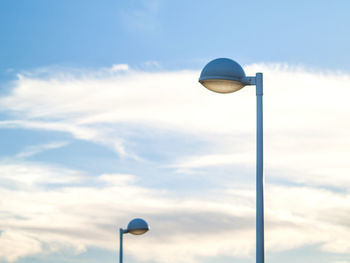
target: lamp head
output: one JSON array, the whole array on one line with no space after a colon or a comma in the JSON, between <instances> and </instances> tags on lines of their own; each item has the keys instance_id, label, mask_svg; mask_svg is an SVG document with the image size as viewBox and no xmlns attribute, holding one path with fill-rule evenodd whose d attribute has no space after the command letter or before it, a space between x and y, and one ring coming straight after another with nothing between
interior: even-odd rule
<instances>
[{"instance_id":1,"label":"lamp head","mask_svg":"<svg viewBox=\"0 0 350 263\"><path fill-rule=\"evenodd\" d=\"M242 88L246 85L245 80L246 76L244 71L242 67L238 63L233 60L225 58L219 58L211 61L204 67L202 71L200 76L199 81L203 86L212 91L220 93L229 93L237 91Z\"/></svg>"},{"instance_id":2,"label":"lamp head","mask_svg":"<svg viewBox=\"0 0 350 263\"><path fill-rule=\"evenodd\" d=\"M144 220L140 218L136 218L132 220L131 220L128 225L127 228L127 232L135 235L139 235L143 234L149 230L149 227L145 220Z\"/></svg>"}]
</instances>

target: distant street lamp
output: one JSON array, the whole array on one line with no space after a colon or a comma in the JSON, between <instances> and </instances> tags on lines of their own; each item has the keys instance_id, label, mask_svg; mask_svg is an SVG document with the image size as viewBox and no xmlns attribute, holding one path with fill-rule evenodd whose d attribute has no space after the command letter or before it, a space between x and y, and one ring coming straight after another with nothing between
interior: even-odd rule
<instances>
[{"instance_id":1,"label":"distant street lamp","mask_svg":"<svg viewBox=\"0 0 350 263\"><path fill-rule=\"evenodd\" d=\"M120 228L120 245L119 262L122 263L123 263L123 234L130 233L135 235L139 235L143 234L149 230L149 227L145 220L144 220L140 218L135 218L128 223L127 229L124 229Z\"/></svg>"},{"instance_id":2,"label":"distant street lamp","mask_svg":"<svg viewBox=\"0 0 350 263\"><path fill-rule=\"evenodd\" d=\"M264 189L263 166L263 107L262 103L263 91L263 77L262 73L256 73L256 77L246 77L244 70L238 63L230 59L224 58L218 58L208 63L203 69L200 76L199 81L203 86L212 91L220 93L231 93L239 90L247 85L256 85L257 109L257 130L256 153L256 263L264 263Z\"/></svg>"}]
</instances>

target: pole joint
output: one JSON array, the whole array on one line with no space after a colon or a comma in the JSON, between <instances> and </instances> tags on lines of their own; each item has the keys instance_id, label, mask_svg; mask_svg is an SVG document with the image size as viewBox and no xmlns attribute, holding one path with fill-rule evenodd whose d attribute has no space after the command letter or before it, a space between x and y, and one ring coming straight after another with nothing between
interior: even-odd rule
<instances>
[{"instance_id":1,"label":"pole joint","mask_svg":"<svg viewBox=\"0 0 350 263\"><path fill-rule=\"evenodd\" d=\"M263 74L261 73L256 73L256 78L255 76L256 82L255 81L256 89L256 95L258 96L262 96L263 94Z\"/></svg>"}]
</instances>

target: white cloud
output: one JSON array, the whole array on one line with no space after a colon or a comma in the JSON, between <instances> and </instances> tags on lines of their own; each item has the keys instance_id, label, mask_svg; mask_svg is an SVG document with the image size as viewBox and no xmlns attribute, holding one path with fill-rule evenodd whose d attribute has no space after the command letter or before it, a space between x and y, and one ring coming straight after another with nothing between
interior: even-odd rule
<instances>
[{"instance_id":1,"label":"white cloud","mask_svg":"<svg viewBox=\"0 0 350 263\"><path fill-rule=\"evenodd\" d=\"M233 164L237 163L239 164L250 163L249 158L250 157L245 154L235 153L237 154L216 154L204 155L187 157L186 159L179 163L177 163L171 166L171 167L180 168L195 168L202 167L217 166Z\"/></svg>"},{"instance_id":2,"label":"white cloud","mask_svg":"<svg viewBox=\"0 0 350 263\"><path fill-rule=\"evenodd\" d=\"M113 71L117 71L115 72L120 71L127 71L129 70L129 66L126 64L116 64L114 65L113 65L111 69Z\"/></svg>"},{"instance_id":3,"label":"white cloud","mask_svg":"<svg viewBox=\"0 0 350 263\"><path fill-rule=\"evenodd\" d=\"M11 262L15 260L24 255L29 255L38 253L42 251L41 242L32 237L29 237L20 233L10 230L12 231L7 231L2 233L0 237L0 244L1 250L0 259L3 258Z\"/></svg>"},{"instance_id":4,"label":"white cloud","mask_svg":"<svg viewBox=\"0 0 350 263\"><path fill-rule=\"evenodd\" d=\"M75 183L81 181L84 177L84 175L73 170L60 167L56 166L51 166L43 164L38 165L28 162L16 162L4 161L0 163L1 170L1 174L0 179L1 185L6 186L12 189L24 188L31 189L37 185L58 184L64 184Z\"/></svg>"},{"instance_id":5,"label":"white cloud","mask_svg":"<svg viewBox=\"0 0 350 263\"><path fill-rule=\"evenodd\" d=\"M136 258L144 260L195 262L199 256L209 257L218 255L241 256L251 255L254 250L254 191L245 185L227 190L228 185L212 193L195 193L190 197L175 197L168 193L139 186L132 175L104 174L93 180L96 186L85 185L83 173L59 167L26 163L0 163L1 196L5 196L1 209L7 213L0 214L2 254L8 261L32 253L41 253L46 245L50 251L67 250L78 253L89 247L115 249L114 228L127 224L131 216L142 216L149 220L152 230L146 235L134 239L126 249ZM255 154L255 87L248 87L235 94L225 95L210 93L197 83L199 71L184 71L151 73L130 70L125 65L99 72L73 74L50 72L44 75L24 74L14 84L12 92L0 100L0 108L11 113L14 119L0 122L0 127L53 130L71 133L76 138L91 141L114 149L120 156L137 159L148 156L138 156L136 145L132 151L127 147L130 131L170 131L200 138L208 144L190 156L182 155L170 163L160 165L180 169L191 169L238 164L254 166ZM350 76L345 74L308 72L302 69L278 65L247 65L247 72L264 71L265 174L269 178L291 183L298 186L268 184L266 191L266 246L271 251L289 249L308 244L320 244L320 250L341 253L349 251L348 240L349 233L348 222L350 180L348 176L350 165L347 158L350 141L347 131L350 127L350 107L348 103ZM330 186L344 188L338 193L323 189ZM62 184L53 190L43 186L52 183ZM11 242L23 242L12 251Z\"/></svg>"},{"instance_id":6,"label":"white cloud","mask_svg":"<svg viewBox=\"0 0 350 263\"><path fill-rule=\"evenodd\" d=\"M133 239L126 248L126 253L140 260L153 260L159 262L197 262L199 257L231 256L248 257L255 251L255 197L254 190L245 186L234 187L230 186L210 192L198 192L190 198L175 196L163 191L137 186L135 176L122 174L105 174L95 178L89 178L90 184L85 184L87 178L82 177L72 183L67 176L65 180L71 184L49 189L43 186L43 182L53 182L57 176L55 169L46 166L15 163L11 166L17 169L12 174L22 171L22 175L12 178L21 182L26 176L30 177L34 174L42 174L42 180L32 180L30 187L13 189L3 186L0 190L2 198L0 221L2 233L0 237L0 249L2 257L11 261L27 255L65 251L71 253L80 253L91 247L115 250L117 240L115 229L119 227L125 227L132 217L144 217L149 223L152 231L141 237L126 236L127 239ZM350 234L348 226L349 194L308 187L291 187L279 185L269 185L266 190L266 246L269 251L284 250L308 244L322 244L321 249L335 253L348 251L348 238ZM0 172L1 180L8 179L7 173ZM0 171L9 170L8 166L0 165ZM72 174L82 174L73 170ZM69 174L66 170L61 173Z\"/></svg>"},{"instance_id":7,"label":"white cloud","mask_svg":"<svg viewBox=\"0 0 350 263\"><path fill-rule=\"evenodd\" d=\"M12 92L0 100L1 109L14 113L18 120L2 121L0 125L4 127L19 126L35 129L45 129L69 132L77 138L88 140L102 144L114 150L121 156L137 159L143 158L124 146L128 139L115 125L127 125L130 130L143 128L148 129L169 130L205 138L211 147L206 153L187 156L174 160L173 166L192 168L211 165L222 165L240 162L252 164L254 160L255 106L254 87L247 87L234 94L225 95L212 93L201 87L197 80L199 71L149 72L133 71L123 64L111 67L126 70L122 72L105 69L97 72L80 72L76 73L41 71L37 73L25 74L15 82ZM346 99L349 95L350 76L346 74L311 72L301 68L292 68L285 65L273 65L257 64L244 67L252 75L258 71L264 72L264 94L265 164L267 174L302 183L350 187L349 177L345 175L350 168L346 158L350 144L350 140L346 132L349 128L350 106Z\"/></svg>"}]
</instances>

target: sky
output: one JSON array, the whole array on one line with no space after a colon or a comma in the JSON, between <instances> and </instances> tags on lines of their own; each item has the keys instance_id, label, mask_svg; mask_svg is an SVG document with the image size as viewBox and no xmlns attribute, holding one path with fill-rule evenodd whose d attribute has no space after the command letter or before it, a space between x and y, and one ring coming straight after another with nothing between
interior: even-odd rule
<instances>
[{"instance_id":1,"label":"sky","mask_svg":"<svg viewBox=\"0 0 350 263\"><path fill-rule=\"evenodd\" d=\"M118 262L119 244L119 228L126 228L131 218L142 217L150 226L150 231L140 236L124 235L124 263L172 263L255 262L255 152L256 106L254 86L248 86L233 94L218 94L208 91L198 83L200 71L210 60L220 57L228 57L240 63L249 77L261 71L264 78L265 262L336 263L350 263L350 180L349 175L350 85L350 24L348 13L349 1L239 1L99 0L33 0L29 1L0 0L0 150L0 262L33 263Z\"/></svg>"}]
</instances>

